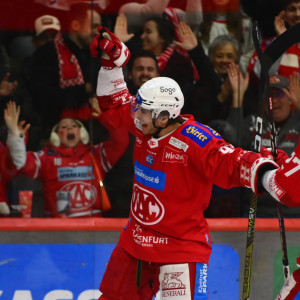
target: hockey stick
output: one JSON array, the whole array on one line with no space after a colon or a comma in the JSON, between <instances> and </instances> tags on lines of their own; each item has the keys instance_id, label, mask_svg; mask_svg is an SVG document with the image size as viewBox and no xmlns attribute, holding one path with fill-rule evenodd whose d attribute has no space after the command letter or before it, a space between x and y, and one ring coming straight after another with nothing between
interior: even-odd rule
<instances>
[{"instance_id":1,"label":"hockey stick","mask_svg":"<svg viewBox=\"0 0 300 300\"><path fill-rule=\"evenodd\" d=\"M290 275L288 256L287 253L287 249L285 229L284 220L281 203L275 200L276 205L279 223L282 254L283 270L285 281L285 283ZM269 95L265 95L265 99L268 99L268 119L270 128L271 146L274 159L276 159L277 155L277 144L275 130L275 125L273 115L272 100ZM256 35L254 38L254 44L259 57L261 60L263 52L260 46L259 31L256 21L255 25ZM269 74L265 73L266 79L265 85L266 89L265 93L269 94Z\"/></svg>"},{"instance_id":2,"label":"hockey stick","mask_svg":"<svg viewBox=\"0 0 300 300\"><path fill-rule=\"evenodd\" d=\"M259 105L258 116L256 122L256 133L254 146L256 151L260 153L261 142L262 122L263 108L264 99L266 97L269 85L269 71L271 67L283 53L295 43L300 41L300 23L287 30L273 41L263 53L262 52L258 41L257 54L261 53L260 58L261 67L260 80L258 104ZM252 265L253 248L255 224L257 205L257 196L253 195L250 202L249 218L247 236L247 242L245 259L245 263L243 287L243 300L250 299L250 284ZM257 22L253 22L254 24L252 33L254 44L259 40ZM282 230L284 224L280 224L280 230ZM285 268L284 272L286 273L288 269L284 267ZM288 262L284 261L284 266Z\"/></svg>"},{"instance_id":3,"label":"hockey stick","mask_svg":"<svg viewBox=\"0 0 300 300\"><path fill-rule=\"evenodd\" d=\"M252 264L253 250L254 242L255 226L257 207L257 195L253 193L250 200L250 204L248 220L247 241L246 246L245 263L244 270L243 289L242 300L250 300L250 283L252 268ZM256 123L255 127L256 133L255 137L254 146L256 152L260 152L261 147L262 121L261 115L262 109L259 108L259 113L256 119ZM254 37L257 33L257 32L254 25L252 29L252 34L253 40L257 39ZM257 25L254 21L253 23Z\"/></svg>"}]
</instances>

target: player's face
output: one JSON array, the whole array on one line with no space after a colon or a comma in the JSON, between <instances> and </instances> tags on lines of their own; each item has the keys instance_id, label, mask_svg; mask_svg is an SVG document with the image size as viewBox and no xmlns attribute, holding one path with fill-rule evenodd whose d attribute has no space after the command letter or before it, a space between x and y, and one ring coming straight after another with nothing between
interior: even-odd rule
<instances>
[{"instance_id":1,"label":"player's face","mask_svg":"<svg viewBox=\"0 0 300 300\"><path fill-rule=\"evenodd\" d=\"M298 2L293 2L288 5L285 10L285 16L284 18L286 22L287 22L289 26L293 26L300 22L300 1Z\"/></svg>"},{"instance_id":2,"label":"player's face","mask_svg":"<svg viewBox=\"0 0 300 300\"><path fill-rule=\"evenodd\" d=\"M149 57L139 57L134 61L133 65L132 70L129 75L129 77L137 88L141 87L145 82L155 77L159 76L157 67L156 63L153 58Z\"/></svg>"},{"instance_id":3,"label":"player's face","mask_svg":"<svg viewBox=\"0 0 300 300\"><path fill-rule=\"evenodd\" d=\"M69 148L77 146L80 142L80 127L73 119L67 118L60 120L58 127L58 135L60 139L62 145Z\"/></svg>"},{"instance_id":4,"label":"player's face","mask_svg":"<svg viewBox=\"0 0 300 300\"><path fill-rule=\"evenodd\" d=\"M289 118L291 110L290 104L291 105L289 100L282 90L276 88L272 88L271 90L271 94L273 106L273 114L274 122L279 123L277 122L282 122L286 121Z\"/></svg>"},{"instance_id":5,"label":"player's face","mask_svg":"<svg viewBox=\"0 0 300 300\"><path fill-rule=\"evenodd\" d=\"M97 29L101 24L101 18L98 12L90 10L87 10L87 13L85 18L82 23L81 21L80 24L80 28L78 32L78 41L79 39L81 45L84 46L88 46L96 35L99 34Z\"/></svg>"},{"instance_id":6,"label":"player's face","mask_svg":"<svg viewBox=\"0 0 300 300\"><path fill-rule=\"evenodd\" d=\"M231 43L227 43L223 45L216 48L214 53L213 54L213 64L215 69L219 74L223 74L227 73L227 68L228 70L229 63L236 63L237 59L237 53L234 47Z\"/></svg>"},{"instance_id":7,"label":"player's face","mask_svg":"<svg viewBox=\"0 0 300 300\"><path fill-rule=\"evenodd\" d=\"M141 36L142 43L143 47L143 49L148 50L152 52L156 55L160 55L162 53L163 49L163 45L164 41L163 40L160 36L157 27L156 23L153 21L149 21L145 23L144 28L143 34Z\"/></svg>"},{"instance_id":8,"label":"player's face","mask_svg":"<svg viewBox=\"0 0 300 300\"><path fill-rule=\"evenodd\" d=\"M135 116L140 124L141 129L143 134L146 135L151 135L155 134L157 130L153 125L152 115L152 111L141 108L140 108L136 111Z\"/></svg>"}]
</instances>

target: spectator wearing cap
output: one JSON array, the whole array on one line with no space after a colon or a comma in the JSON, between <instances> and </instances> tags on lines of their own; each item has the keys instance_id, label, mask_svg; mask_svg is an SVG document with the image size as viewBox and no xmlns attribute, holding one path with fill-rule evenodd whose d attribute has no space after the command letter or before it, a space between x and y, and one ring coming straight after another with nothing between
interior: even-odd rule
<instances>
[{"instance_id":1,"label":"spectator wearing cap","mask_svg":"<svg viewBox=\"0 0 300 300\"><path fill-rule=\"evenodd\" d=\"M45 44L48 42L53 41L56 35L61 29L60 21L57 17L50 15L42 15L35 20L35 35L33 39L33 42L36 48Z\"/></svg>"},{"instance_id":2,"label":"spectator wearing cap","mask_svg":"<svg viewBox=\"0 0 300 300\"><path fill-rule=\"evenodd\" d=\"M288 78L280 75L272 75L270 78L270 95L272 99L273 113L273 118L275 123L278 147L284 150L289 156L297 145L300 132L300 114L298 110L297 111L292 109L292 105L288 95L292 92L295 87L294 84L290 83ZM253 149L254 145L255 125L256 116L251 115L246 117L245 122L245 130L241 144L245 149ZM268 122L266 118L268 114L268 109L266 104L262 136L262 146L271 147L270 136L270 130Z\"/></svg>"},{"instance_id":3,"label":"spectator wearing cap","mask_svg":"<svg viewBox=\"0 0 300 300\"><path fill-rule=\"evenodd\" d=\"M53 40L38 48L33 55L31 64L27 69L29 74L27 82L32 99L33 107L40 119L40 126L42 127L41 142L46 141L51 131L52 126L59 121L63 114L73 117L82 121L86 121L90 118L89 99L94 93L93 84L92 80L98 76L92 72L93 62L89 49L89 45L94 35L98 33L97 29L101 22L100 14L96 11L88 3L78 3L72 5L71 9L60 17L61 26L61 30L57 32ZM46 16L35 21L37 35L50 34L45 31L58 29L59 23L57 19Z\"/></svg>"},{"instance_id":4,"label":"spectator wearing cap","mask_svg":"<svg viewBox=\"0 0 300 300\"><path fill-rule=\"evenodd\" d=\"M270 75L270 96L272 99L273 117L275 125L275 131L278 148L283 150L290 156L296 147L297 146L300 133L300 111L293 109L291 101L292 95L299 94L300 90L299 83L299 76L296 71L290 78L275 74L276 75ZM241 134L242 138L240 146L245 149L252 150L254 149L254 143L256 115L250 115L245 118L243 126L244 130ZM258 202L258 208L257 212L259 217L277 217L276 204L270 200L270 195L264 195L259 197ZM265 113L263 117L262 140L262 146L269 148L271 147L270 132L269 122L267 121L268 109L267 104L265 104ZM288 217L300 217L300 209L284 207L284 215ZM243 210L244 216L246 216L249 210L248 206L250 197L249 193L244 190L242 195L244 205Z\"/></svg>"}]
</instances>

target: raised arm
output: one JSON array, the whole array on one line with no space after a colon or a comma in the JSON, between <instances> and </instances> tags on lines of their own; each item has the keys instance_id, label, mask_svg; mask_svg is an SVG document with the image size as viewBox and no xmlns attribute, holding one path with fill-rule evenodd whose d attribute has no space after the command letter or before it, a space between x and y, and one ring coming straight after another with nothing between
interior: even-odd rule
<instances>
[{"instance_id":1,"label":"raised arm","mask_svg":"<svg viewBox=\"0 0 300 300\"><path fill-rule=\"evenodd\" d=\"M117 37L120 41L124 43L131 39L134 35L133 33L129 34L128 31L127 22L127 18L125 14L124 13L120 13L117 17L114 29L114 32Z\"/></svg>"},{"instance_id":2,"label":"raised arm","mask_svg":"<svg viewBox=\"0 0 300 300\"><path fill-rule=\"evenodd\" d=\"M189 25L184 22L180 22L178 28L179 30L180 42L174 41L177 45L188 51L189 54L196 68L200 78L205 78L211 82L213 86L220 86L220 79L207 55L205 53L201 43L199 43Z\"/></svg>"},{"instance_id":3,"label":"raised arm","mask_svg":"<svg viewBox=\"0 0 300 300\"><path fill-rule=\"evenodd\" d=\"M24 124L23 122L19 128L18 123L20 112L20 106L16 106L16 102L9 101L4 111L4 116L5 122L8 128L7 145L11 155L13 162L17 169L21 169L25 165L26 161L26 149L24 139L26 133L30 126L30 124L23 126Z\"/></svg>"},{"instance_id":4,"label":"raised arm","mask_svg":"<svg viewBox=\"0 0 300 300\"><path fill-rule=\"evenodd\" d=\"M300 110L300 87L299 74L298 72L294 72L289 78L289 89L284 88L283 90L293 105L299 110Z\"/></svg>"}]
</instances>

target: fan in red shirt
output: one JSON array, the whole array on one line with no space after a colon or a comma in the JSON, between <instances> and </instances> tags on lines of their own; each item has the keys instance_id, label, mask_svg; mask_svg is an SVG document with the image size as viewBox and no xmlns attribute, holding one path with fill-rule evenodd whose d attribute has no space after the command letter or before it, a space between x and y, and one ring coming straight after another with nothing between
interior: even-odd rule
<instances>
[{"instance_id":1,"label":"fan in red shirt","mask_svg":"<svg viewBox=\"0 0 300 300\"><path fill-rule=\"evenodd\" d=\"M104 205L109 204L104 201L108 199L103 184L104 175L111 170L124 153L129 143L128 133L124 130L117 130L113 125L108 118L101 114L98 118L101 123L106 127L109 133L109 138L97 145L89 145L89 135L81 122L71 117L65 117L58 122L53 128L50 138L50 144L38 152L26 152L24 140L19 134L17 126L17 122L20 110L16 106L14 102L9 102L6 111L6 122L9 129L8 138L8 146L13 158L18 157L22 167L19 172L32 178L41 180L43 184L43 189L45 200L45 215L52 217L83 217L100 216L103 211L110 208Z\"/></svg>"}]
</instances>

